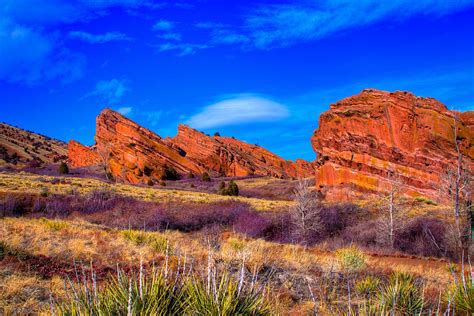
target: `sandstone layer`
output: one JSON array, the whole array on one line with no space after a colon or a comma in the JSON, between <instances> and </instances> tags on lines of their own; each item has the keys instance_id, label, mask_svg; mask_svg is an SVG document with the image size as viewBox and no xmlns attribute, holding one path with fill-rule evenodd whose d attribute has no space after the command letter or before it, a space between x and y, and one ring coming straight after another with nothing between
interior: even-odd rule
<instances>
[{"instance_id":1,"label":"sandstone layer","mask_svg":"<svg viewBox=\"0 0 474 316\"><path fill-rule=\"evenodd\" d=\"M444 171L455 165L457 155L454 140L454 126L456 125L458 142L465 161L465 168L472 170L474 155L473 136L474 138L473 111L460 113L448 110L445 105L435 99L418 97L408 92L389 92L372 89L367 89L354 96L346 98L330 106L330 109L322 114L319 119L319 125L311 139L313 147L317 154L316 169L316 185L328 198L334 200L351 198L356 192L379 192L388 190L394 181L402 183L405 194L435 197L440 185L440 177Z\"/></svg>"},{"instance_id":2,"label":"sandstone layer","mask_svg":"<svg viewBox=\"0 0 474 316\"><path fill-rule=\"evenodd\" d=\"M211 137L185 125L178 125L178 133L175 137L163 138L151 131L126 118L122 115L109 109L105 109L98 116L96 122L96 133L95 137L96 145L89 147L84 146L74 141L69 142L69 160L72 166L79 167L103 163L105 161L112 175L117 179L133 183L144 183L153 182L163 177L166 169L172 168L182 175L209 173L214 176L238 176L261 175L285 178L309 177L314 175L314 168L312 163L301 160L295 162L287 161L257 145L251 145L235 139L226 137Z\"/></svg>"}]
</instances>

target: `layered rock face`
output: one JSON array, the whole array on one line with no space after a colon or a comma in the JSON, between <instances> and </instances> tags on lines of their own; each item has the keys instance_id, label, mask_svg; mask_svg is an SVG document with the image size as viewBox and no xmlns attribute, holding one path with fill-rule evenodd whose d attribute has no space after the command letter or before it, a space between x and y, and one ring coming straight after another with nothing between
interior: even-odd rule
<instances>
[{"instance_id":1,"label":"layered rock face","mask_svg":"<svg viewBox=\"0 0 474 316\"><path fill-rule=\"evenodd\" d=\"M168 142L177 146L185 152L187 157L197 162L208 169L229 176L242 176L255 175L279 177L279 178L298 177L308 177L314 175L314 167L312 163L300 159L295 162L286 160L257 145L252 145L233 138L216 136L210 137L185 125L179 125L177 136L167 139Z\"/></svg>"},{"instance_id":2,"label":"layered rock face","mask_svg":"<svg viewBox=\"0 0 474 316\"><path fill-rule=\"evenodd\" d=\"M68 152L69 162L72 167L84 167L101 163L101 160L94 147L85 146L74 140L70 140L68 144Z\"/></svg>"},{"instance_id":3,"label":"layered rock face","mask_svg":"<svg viewBox=\"0 0 474 316\"><path fill-rule=\"evenodd\" d=\"M98 164L105 160L113 176L124 181L134 183L153 181L161 178L167 168L172 168L182 175L190 173L199 174L207 171L213 175L237 176L258 175L269 175L283 178L290 177L308 177L314 175L313 164L302 160L295 162L287 161L256 145L250 145L244 142L225 137L211 137L184 125L179 125L177 136L165 139L119 114L109 109L105 109L98 116L96 122L96 133L95 137L96 145L87 147L73 141L69 142L69 161L75 167Z\"/></svg>"},{"instance_id":4,"label":"layered rock face","mask_svg":"<svg viewBox=\"0 0 474 316\"><path fill-rule=\"evenodd\" d=\"M454 142L454 124L457 116L457 138L468 168L473 169L474 150L473 141L474 137L473 112L458 113L447 109L444 105L435 99L418 97L408 92L390 92L367 89L357 95L349 97L331 105L329 110L320 116L319 125L311 139L313 147L317 154L316 186L332 200L351 198L357 192L378 192L387 190L395 178L402 183L405 194L433 197L437 195L441 174L448 168L454 166L457 157Z\"/></svg>"}]
</instances>

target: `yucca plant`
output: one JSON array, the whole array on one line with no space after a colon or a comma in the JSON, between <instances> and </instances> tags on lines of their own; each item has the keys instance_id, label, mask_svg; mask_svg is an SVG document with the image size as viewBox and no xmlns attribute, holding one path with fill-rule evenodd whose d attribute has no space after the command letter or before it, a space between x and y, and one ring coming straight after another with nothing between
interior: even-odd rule
<instances>
[{"instance_id":1,"label":"yucca plant","mask_svg":"<svg viewBox=\"0 0 474 316\"><path fill-rule=\"evenodd\" d=\"M380 281L378 278L371 276L367 276L367 277L363 279L356 282L355 287L356 290L358 294L368 300L376 296L376 295L379 291L380 287Z\"/></svg>"},{"instance_id":2,"label":"yucca plant","mask_svg":"<svg viewBox=\"0 0 474 316\"><path fill-rule=\"evenodd\" d=\"M354 272L359 271L366 266L366 256L361 249L354 245L349 246L351 247L341 248L336 251L336 257L340 264L342 269L349 272Z\"/></svg>"},{"instance_id":3,"label":"yucca plant","mask_svg":"<svg viewBox=\"0 0 474 316\"><path fill-rule=\"evenodd\" d=\"M457 283L453 290L449 294L448 300L452 300L454 307L458 312L462 312L468 315L474 314L474 281L470 275L468 278Z\"/></svg>"},{"instance_id":4,"label":"yucca plant","mask_svg":"<svg viewBox=\"0 0 474 316\"><path fill-rule=\"evenodd\" d=\"M421 288L421 284L417 283L415 278L411 274L399 272L395 272L390 277L387 285L382 290L380 294L380 305L387 311L400 313L404 315L411 315L420 314L423 308L424 301L423 292Z\"/></svg>"},{"instance_id":5,"label":"yucca plant","mask_svg":"<svg viewBox=\"0 0 474 316\"><path fill-rule=\"evenodd\" d=\"M165 278L161 272L153 271L150 275L146 275L142 272L138 275L128 275L118 270L117 276L111 276L109 281L99 288L97 286L94 275L89 282L85 276L77 285L70 284L70 288L68 300L63 304L59 306L59 314L66 315L175 315L183 314L186 306L185 292L183 290L180 280L170 280Z\"/></svg>"},{"instance_id":6,"label":"yucca plant","mask_svg":"<svg viewBox=\"0 0 474 316\"><path fill-rule=\"evenodd\" d=\"M208 286L204 282L195 279L189 280L186 287L188 299L188 312L193 315L213 315L217 316L236 315L271 315L269 303L265 298L262 288L258 288L254 286L247 286L235 281L224 273L219 280L213 282L212 286Z\"/></svg>"}]
</instances>

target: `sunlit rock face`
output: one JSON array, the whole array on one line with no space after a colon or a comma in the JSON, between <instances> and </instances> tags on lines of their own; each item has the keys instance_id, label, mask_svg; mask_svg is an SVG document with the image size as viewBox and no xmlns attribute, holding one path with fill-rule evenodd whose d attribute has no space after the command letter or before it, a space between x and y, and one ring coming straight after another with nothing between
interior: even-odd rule
<instances>
[{"instance_id":1,"label":"sunlit rock face","mask_svg":"<svg viewBox=\"0 0 474 316\"><path fill-rule=\"evenodd\" d=\"M367 89L356 95L346 98L331 105L329 110L323 113L319 119L319 124L311 139L312 145L318 157L316 163L316 186L330 199L347 199L361 192L381 192L388 188L390 179L397 176L403 184L404 193L411 195L424 195L430 197L436 197L439 188L440 176L449 166L454 166L457 156L454 143L454 124L457 116L457 138L468 168L472 170L474 157L473 134L474 120L472 111L461 113L449 110L440 102L432 98L418 97L408 92L390 92Z\"/></svg>"},{"instance_id":2,"label":"sunlit rock face","mask_svg":"<svg viewBox=\"0 0 474 316\"><path fill-rule=\"evenodd\" d=\"M96 145L90 147L84 146L74 141L69 142L69 160L74 167L80 167L102 163L104 159L108 161L109 170L115 178L132 183L146 183L150 180L157 180L162 178L166 168L172 168L182 175L191 173L198 174L208 172L215 176L219 175L230 176L266 175L283 178L310 177L314 175L314 164L303 160L288 161L256 145L251 145L232 138L216 136L212 137L189 127L185 125L179 125L177 136L170 138L164 138L128 119L122 115L110 109L105 109L98 116L96 122L96 133L95 137Z\"/></svg>"}]
</instances>

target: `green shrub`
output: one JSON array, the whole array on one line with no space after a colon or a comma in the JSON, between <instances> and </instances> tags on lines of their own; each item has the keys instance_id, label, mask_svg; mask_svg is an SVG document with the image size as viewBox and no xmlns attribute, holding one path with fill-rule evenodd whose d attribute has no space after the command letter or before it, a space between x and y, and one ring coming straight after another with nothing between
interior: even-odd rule
<instances>
[{"instance_id":1,"label":"green shrub","mask_svg":"<svg viewBox=\"0 0 474 316\"><path fill-rule=\"evenodd\" d=\"M45 197L47 197L49 195L49 191L48 187L44 187L46 186L42 187L41 186L40 192L40 196Z\"/></svg>"},{"instance_id":2,"label":"green shrub","mask_svg":"<svg viewBox=\"0 0 474 316\"><path fill-rule=\"evenodd\" d=\"M358 271L362 269L366 266L366 256L357 246L351 246L346 248L342 248L336 251L336 257L340 264L341 268L349 272L353 272Z\"/></svg>"},{"instance_id":3,"label":"green shrub","mask_svg":"<svg viewBox=\"0 0 474 316\"><path fill-rule=\"evenodd\" d=\"M469 276L465 282L458 282L458 283L452 292L450 296L453 296L453 300L455 305L455 309L459 312L463 312L467 315L474 315L474 286L473 279Z\"/></svg>"},{"instance_id":4,"label":"green shrub","mask_svg":"<svg viewBox=\"0 0 474 316\"><path fill-rule=\"evenodd\" d=\"M420 197L420 196L415 198L415 201L422 203L424 203L428 205L435 205L436 207L437 203L431 200L424 197Z\"/></svg>"},{"instance_id":5,"label":"green shrub","mask_svg":"<svg viewBox=\"0 0 474 316\"><path fill-rule=\"evenodd\" d=\"M215 132L214 135L214 137L220 137L221 136L219 132Z\"/></svg>"},{"instance_id":6,"label":"green shrub","mask_svg":"<svg viewBox=\"0 0 474 316\"><path fill-rule=\"evenodd\" d=\"M162 180L179 180L180 178L180 174L172 167L165 165L163 171L163 173L161 177Z\"/></svg>"},{"instance_id":7,"label":"green shrub","mask_svg":"<svg viewBox=\"0 0 474 316\"><path fill-rule=\"evenodd\" d=\"M232 180L231 180L228 187L226 187L226 185L224 181L221 181L219 184L218 193L222 195L237 196L239 195L239 190L237 184Z\"/></svg>"},{"instance_id":8,"label":"green shrub","mask_svg":"<svg viewBox=\"0 0 474 316\"><path fill-rule=\"evenodd\" d=\"M225 316L238 315L271 315L271 310L261 290L248 286L244 286L239 290L238 283L226 275L222 275L219 280L216 280L216 287L208 291L204 282L197 280L191 280L187 282L186 290L189 302L189 310L192 315L221 315Z\"/></svg>"},{"instance_id":9,"label":"green shrub","mask_svg":"<svg viewBox=\"0 0 474 316\"><path fill-rule=\"evenodd\" d=\"M54 220L50 220L45 218L41 218L41 222L47 226L50 229L54 231L58 231L62 230L67 227L68 227L68 223L64 222L65 221Z\"/></svg>"},{"instance_id":10,"label":"green shrub","mask_svg":"<svg viewBox=\"0 0 474 316\"><path fill-rule=\"evenodd\" d=\"M113 277L100 288L98 289L95 281L86 282L78 280L79 285L74 285L70 283L71 292L66 302L59 306L60 314L69 315L181 315L185 312L186 304L185 293L178 281L166 279L162 274L155 271L151 275L133 276L129 276L123 272L119 272L118 275Z\"/></svg>"},{"instance_id":11,"label":"green shrub","mask_svg":"<svg viewBox=\"0 0 474 316\"><path fill-rule=\"evenodd\" d=\"M239 194L239 189L236 183L232 180L229 182L228 191L228 195L233 196L238 196Z\"/></svg>"},{"instance_id":12,"label":"green shrub","mask_svg":"<svg viewBox=\"0 0 474 316\"><path fill-rule=\"evenodd\" d=\"M76 283L69 281L69 285L66 289L67 293L65 301L58 306L51 306L60 315L213 315L271 315L271 309L263 289L237 282L226 275L221 277L215 276L215 285L211 286L201 277L197 277L174 274L169 274L167 270L155 269L150 273L141 269L139 274L127 274L119 269L116 274L111 274L108 281L101 285L97 285L95 273L85 273L83 268L82 276L76 276Z\"/></svg>"},{"instance_id":13,"label":"green shrub","mask_svg":"<svg viewBox=\"0 0 474 316\"><path fill-rule=\"evenodd\" d=\"M204 172L201 176L201 180L205 182L210 182L211 180L211 179L210 175L206 172Z\"/></svg>"},{"instance_id":14,"label":"green shrub","mask_svg":"<svg viewBox=\"0 0 474 316\"><path fill-rule=\"evenodd\" d=\"M60 166L59 164L58 172L61 174L67 174L69 173L69 169L67 164L65 162L61 162Z\"/></svg>"},{"instance_id":15,"label":"green shrub","mask_svg":"<svg viewBox=\"0 0 474 316\"><path fill-rule=\"evenodd\" d=\"M355 287L358 294L367 299L371 299L372 298L378 293L380 284L380 280L378 278L371 276L369 276L365 278L356 282Z\"/></svg>"},{"instance_id":16,"label":"green shrub","mask_svg":"<svg viewBox=\"0 0 474 316\"><path fill-rule=\"evenodd\" d=\"M155 234L149 232L129 229L130 230L125 230L121 232L123 237L139 246L143 245L147 245L153 249L157 252L161 253L165 253L167 245L169 247L168 251L171 253L170 247L166 238L160 236L156 236Z\"/></svg>"},{"instance_id":17,"label":"green shrub","mask_svg":"<svg viewBox=\"0 0 474 316\"><path fill-rule=\"evenodd\" d=\"M218 191L219 194L224 195L225 195L226 191L226 186L225 181L221 181L219 184Z\"/></svg>"},{"instance_id":18,"label":"green shrub","mask_svg":"<svg viewBox=\"0 0 474 316\"><path fill-rule=\"evenodd\" d=\"M153 169L148 167L149 166L144 166L144 168L143 173L147 176L151 176L151 175L153 171Z\"/></svg>"},{"instance_id":19,"label":"green shrub","mask_svg":"<svg viewBox=\"0 0 474 316\"><path fill-rule=\"evenodd\" d=\"M419 314L423 307L424 302L422 289L420 284L417 284L416 280L411 274L399 272L395 272L390 276L388 284L382 289L380 296L380 303L387 312L395 312L404 315L412 315Z\"/></svg>"}]
</instances>

